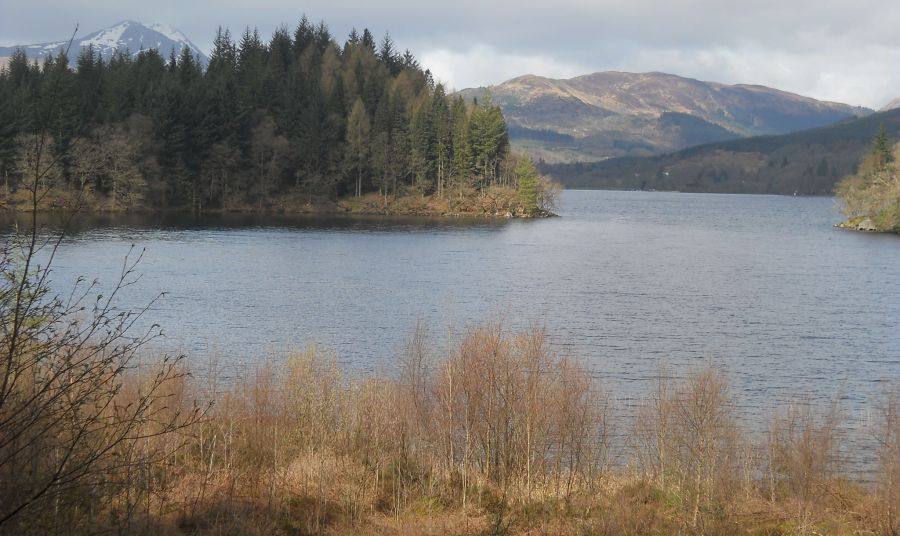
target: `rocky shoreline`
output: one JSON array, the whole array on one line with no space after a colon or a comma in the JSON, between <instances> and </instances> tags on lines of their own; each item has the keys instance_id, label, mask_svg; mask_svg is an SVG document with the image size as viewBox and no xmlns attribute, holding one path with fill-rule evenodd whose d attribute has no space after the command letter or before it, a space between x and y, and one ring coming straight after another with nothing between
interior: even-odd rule
<instances>
[{"instance_id":1,"label":"rocky shoreline","mask_svg":"<svg viewBox=\"0 0 900 536\"><path fill-rule=\"evenodd\" d=\"M835 224L834 227L849 230L870 233L891 233L898 234L896 230L886 229L879 228L874 221L870 218L857 217Z\"/></svg>"}]
</instances>

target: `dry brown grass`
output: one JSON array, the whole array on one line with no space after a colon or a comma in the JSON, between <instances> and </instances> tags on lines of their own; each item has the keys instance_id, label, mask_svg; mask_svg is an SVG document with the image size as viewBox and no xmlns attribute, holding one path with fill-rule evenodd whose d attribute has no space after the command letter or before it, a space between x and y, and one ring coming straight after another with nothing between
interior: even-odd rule
<instances>
[{"instance_id":1,"label":"dry brown grass","mask_svg":"<svg viewBox=\"0 0 900 536\"><path fill-rule=\"evenodd\" d=\"M105 497L93 518L95 528L112 528L135 534L593 534L604 535L691 534L704 535L897 534L898 399L895 391L885 397L878 429L881 480L870 488L845 481L837 452L840 442L837 409L820 412L810 405L794 405L776 416L767 439L754 448L737 425L726 378L714 368L702 369L677 382L661 368L658 387L636 418L632 443L637 446L627 466L610 467L607 442L611 420L606 396L578 361L552 352L541 328L510 334L495 324L469 331L447 357L435 358L423 327L413 331L393 373L349 377L341 369L334 354L315 348L270 361L230 383L199 388L200 382L186 383L184 374L176 374L156 401L161 422L209 398L215 403L202 419L175 435L148 434L147 441L133 441L115 455L127 457L121 487L96 489ZM119 395L122 403L139 397L148 377L126 378Z\"/></svg>"}]
</instances>

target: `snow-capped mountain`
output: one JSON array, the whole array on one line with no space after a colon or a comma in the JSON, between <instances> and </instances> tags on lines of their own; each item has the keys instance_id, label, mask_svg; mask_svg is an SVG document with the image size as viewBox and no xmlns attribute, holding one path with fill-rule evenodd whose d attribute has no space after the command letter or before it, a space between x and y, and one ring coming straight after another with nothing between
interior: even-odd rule
<instances>
[{"instance_id":1,"label":"snow-capped mountain","mask_svg":"<svg viewBox=\"0 0 900 536\"><path fill-rule=\"evenodd\" d=\"M157 49L166 59L173 48L176 54L180 54L183 48L189 47L205 67L207 60L207 56L180 31L167 25L156 23L142 23L131 21L122 22L74 40L69 54L70 62L74 65L78 55L82 49L91 45L105 60L110 58L116 50L128 51L134 56L142 50ZM0 57L11 57L16 48L22 48L30 59L42 60L51 54L56 55L67 47L68 40L9 47L0 47Z\"/></svg>"}]
</instances>

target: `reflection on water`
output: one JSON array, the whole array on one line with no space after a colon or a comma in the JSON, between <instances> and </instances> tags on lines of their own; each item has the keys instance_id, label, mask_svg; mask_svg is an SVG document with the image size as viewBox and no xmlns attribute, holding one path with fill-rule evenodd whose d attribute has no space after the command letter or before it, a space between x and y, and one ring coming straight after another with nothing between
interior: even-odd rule
<instances>
[{"instance_id":1,"label":"reflection on water","mask_svg":"<svg viewBox=\"0 0 900 536\"><path fill-rule=\"evenodd\" d=\"M499 319L512 330L535 322L547 326L558 349L583 357L626 411L646 391L661 359L677 374L712 361L729 373L741 411L758 420L769 416L760 411L799 394L821 403L838 395L856 427L865 427L871 397L885 380L900 378L900 237L860 234L832 228L839 219L831 199L660 193L568 191L564 193L560 219L521 221L230 216L195 219L175 215L98 217L78 221L56 259L54 280L59 289L68 288L78 275L96 276L106 283L113 281L132 242L145 250L140 283L129 289L122 306L145 304L161 291L168 292L147 318L162 325L167 339L156 342L161 350L186 352L196 364L213 358L228 366L257 362L282 349L316 343L336 349L348 367L360 371L391 367L393 354L419 318L430 323L438 350L473 323Z\"/></svg>"}]
</instances>

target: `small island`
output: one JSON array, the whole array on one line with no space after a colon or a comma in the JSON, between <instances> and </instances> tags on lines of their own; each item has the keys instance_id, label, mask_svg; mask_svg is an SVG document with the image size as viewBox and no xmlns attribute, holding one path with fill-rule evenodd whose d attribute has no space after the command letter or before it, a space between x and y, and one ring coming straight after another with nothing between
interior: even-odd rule
<instances>
[{"instance_id":1,"label":"small island","mask_svg":"<svg viewBox=\"0 0 900 536\"><path fill-rule=\"evenodd\" d=\"M848 219L837 226L841 228L870 232L900 233L900 169L897 164L900 157L900 142L892 147L883 126L874 141L872 150L862 161L856 173L845 178L837 185L836 193L842 204L842 211Z\"/></svg>"}]
</instances>

